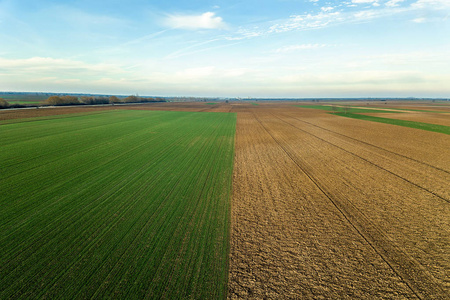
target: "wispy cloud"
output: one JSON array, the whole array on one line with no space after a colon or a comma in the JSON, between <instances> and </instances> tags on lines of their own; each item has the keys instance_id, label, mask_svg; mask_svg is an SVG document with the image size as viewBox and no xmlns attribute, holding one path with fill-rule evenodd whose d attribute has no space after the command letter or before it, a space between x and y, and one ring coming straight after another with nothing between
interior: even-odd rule
<instances>
[{"instance_id":1,"label":"wispy cloud","mask_svg":"<svg viewBox=\"0 0 450 300\"><path fill-rule=\"evenodd\" d=\"M56 73L60 74L65 73L70 76L75 76L81 73L90 74L123 74L124 70L117 66L102 63L98 64L89 64L82 61L67 59L62 59L47 57L34 57L26 59L10 59L0 58L0 72L6 72L11 75L41 74L43 76L49 76Z\"/></svg>"},{"instance_id":2,"label":"wispy cloud","mask_svg":"<svg viewBox=\"0 0 450 300\"><path fill-rule=\"evenodd\" d=\"M328 6L326 7L321 7L321 10L324 12L332 11L334 8L335 7Z\"/></svg>"},{"instance_id":3,"label":"wispy cloud","mask_svg":"<svg viewBox=\"0 0 450 300\"><path fill-rule=\"evenodd\" d=\"M376 4L374 5L378 4L378 0L352 0L351 2L355 4L369 4L367 3Z\"/></svg>"},{"instance_id":4,"label":"wispy cloud","mask_svg":"<svg viewBox=\"0 0 450 300\"><path fill-rule=\"evenodd\" d=\"M399 6L399 3L406 1L404 0L390 0L384 4L389 7L394 7Z\"/></svg>"},{"instance_id":5,"label":"wispy cloud","mask_svg":"<svg viewBox=\"0 0 450 300\"><path fill-rule=\"evenodd\" d=\"M78 27L86 27L90 28L97 27L109 27L113 26L120 27L128 26L129 25L127 21L123 19L111 16L112 15L99 14L85 11L81 9L67 5L57 5L43 10L46 14L48 18L47 22L48 21L53 19L58 22L62 23L66 23Z\"/></svg>"},{"instance_id":6,"label":"wispy cloud","mask_svg":"<svg viewBox=\"0 0 450 300\"><path fill-rule=\"evenodd\" d=\"M446 8L450 8L450 1L446 0L418 0L418 1L412 4L411 7L418 8L428 8L437 9Z\"/></svg>"},{"instance_id":7,"label":"wispy cloud","mask_svg":"<svg viewBox=\"0 0 450 300\"><path fill-rule=\"evenodd\" d=\"M321 12L317 14L295 15L291 16L287 21L281 22L277 24L270 27L268 33L278 33L296 30L312 29L325 27L331 23L342 21L346 20L345 19L340 12L331 12L327 13Z\"/></svg>"},{"instance_id":8,"label":"wispy cloud","mask_svg":"<svg viewBox=\"0 0 450 300\"><path fill-rule=\"evenodd\" d=\"M206 12L199 15L170 15L164 20L165 25L171 28L184 29L190 30L201 29L222 29L226 27L225 23L221 17L215 16L215 12Z\"/></svg>"},{"instance_id":9,"label":"wispy cloud","mask_svg":"<svg viewBox=\"0 0 450 300\"><path fill-rule=\"evenodd\" d=\"M186 53L188 52L197 51L201 49L205 49L202 46L213 43L220 40L221 39L210 39L212 40L208 40L201 42L195 43L187 47L185 47L181 49L179 49L169 54L164 58L168 59L175 58L182 56Z\"/></svg>"},{"instance_id":10,"label":"wispy cloud","mask_svg":"<svg viewBox=\"0 0 450 300\"><path fill-rule=\"evenodd\" d=\"M450 0L418 0L411 4L406 5L405 0L388 0L382 7L379 0L353 0L342 5L356 7L351 10L346 10L338 9L338 7L326 6L321 7L319 12L313 13L292 15L288 18L275 21L269 26L262 24L259 26L239 28L233 36L225 37L229 40L234 40L247 39L274 34L292 31L298 31L324 28L335 25L347 23L356 23L374 20L393 15L416 11L418 12L424 9L433 10L438 10L444 8L450 8ZM360 4L372 4L369 7L365 6L358 8ZM415 21L421 21L420 18Z\"/></svg>"},{"instance_id":11,"label":"wispy cloud","mask_svg":"<svg viewBox=\"0 0 450 300\"><path fill-rule=\"evenodd\" d=\"M416 18L412 20L412 22L417 23L424 23L426 22L426 18L420 17L422 18Z\"/></svg>"},{"instance_id":12,"label":"wispy cloud","mask_svg":"<svg viewBox=\"0 0 450 300\"><path fill-rule=\"evenodd\" d=\"M166 30L161 30L147 35L136 39L131 40L123 44L122 46L126 46L130 45L137 44L150 40L158 36L162 35L167 32L173 29L164 29Z\"/></svg>"},{"instance_id":13,"label":"wispy cloud","mask_svg":"<svg viewBox=\"0 0 450 300\"><path fill-rule=\"evenodd\" d=\"M275 53L284 53L296 51L305 50L315 49L327 47L330 45L322 44L301 44L299 45L291 45L279 48L275 50Z\"/></svg>"}]
</instances>

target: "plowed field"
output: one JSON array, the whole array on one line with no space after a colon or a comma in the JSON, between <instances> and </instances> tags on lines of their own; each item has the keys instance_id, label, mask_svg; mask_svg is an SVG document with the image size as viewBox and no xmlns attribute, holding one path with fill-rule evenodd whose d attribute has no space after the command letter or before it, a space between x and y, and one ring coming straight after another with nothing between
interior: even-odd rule
<instances>
[{"instance_id":1,"label":"plowed field","mask_svg":"<svg viewBox=\"0 0 450 300\"><path fill-rule=\"evenodd\" d=\"M238 112L235 165L230 264L229 298L310 298L319 299L366 298L402 298L443 299L448 298L450 261L449 227L450 213L450 139L448 135L391 125L344 118L319 111L280 105L276 106L262 105L256 106L239 106L232 110Z\"/></svg>"}]
</instances>

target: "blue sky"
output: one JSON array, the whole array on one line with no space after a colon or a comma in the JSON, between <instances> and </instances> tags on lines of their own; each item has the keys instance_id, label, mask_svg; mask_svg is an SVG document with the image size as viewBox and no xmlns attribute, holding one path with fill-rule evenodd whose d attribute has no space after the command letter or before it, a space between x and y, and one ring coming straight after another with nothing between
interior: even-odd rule
<instances>
[{"instance_id":1,"label":"blue sky","mask_svg":"<svg viewBox=\"0 0 450 300\"><path fill-rule=\"evenodd\" d=\"M450 97L450 0L366 0L328 1L320 0L180 1L110 0L106 1L84 0L0 0L0 91L38 91L177 96L282 97Z\"/></svg>"}]
</instances>

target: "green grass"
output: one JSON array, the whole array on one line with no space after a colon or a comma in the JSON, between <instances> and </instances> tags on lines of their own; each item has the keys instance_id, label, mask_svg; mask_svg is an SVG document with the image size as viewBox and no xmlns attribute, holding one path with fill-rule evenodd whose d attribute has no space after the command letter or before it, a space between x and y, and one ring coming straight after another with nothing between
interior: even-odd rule
<instances>
[{"instance_id":1,"label":"green grass","mask_svg":"<svg viewBox=\"0 0 450 300\"><path fill-rule=\"evenodd\" d=\"M215 105L219 103L208 102L210 103L206 103L204 104L211 105Z\"/></svg>"},{"instance_id":2,"label":"green grass","mask_svg":"<svg viewBox=\"0 0 450 300\"><path fill-rule=\"evenodd\" d=\"M225 297L228 273L229 204L234 146L236 114L211 113L131 111L114 111L95 115L76 115L0 125L0 138L2 170L0 176L0 299L21 298L158 298L177 299L190 298L219 299Z\"/></svg>"},{"instance_id":3,"label":"green grass","mask_svg":"<svg viewBox=\"0 0 450 300\"><path fill-rule=\"evenodd\" d=\"M333 110L333 106L317 105L297 105L295 106L305 108L318 109L333 112L337 112L337 113L341 112L345 112L345 108L343 107L335 106ZM398 113L398 112L376 109L366 109L355 107L350 107L352 106L348 107L347 108L347 113Z\"/></svg>"},{"instance_id":4,"label":"green grass","mask_svg":"<svg viewBox=\"0 0 450 300\"><path fill-rule=\"evenodd\" d=\"M401 126L419 129L447 134L450 134L450 127L448 126L432 124L412 121L384 118L359 114L349 113L336 113L336 115L351 118L370 121L383 123Z\"/></svg>"},{"instance_id":5,"label":"green grass","mask_svg":"<svg viewBox=\"0 0 450 300\"><path fill-rule=\"evenodd\" d=\"M253 105L258 106L260 104L252 102L250 103Z\"/></svg>"},{"instance_id":6,"label":"green grass","mask_svg":"<svg viewBox=\"0 0 450 300\"><path fill-rule=\"evenodd\" d=\"M424 110L414 109L398 108L393 108L389 107L386 109L398 111L400 112L407 111L421 112L432 113L450 113L450 110L449 112L441 111Z\"/></svg>"}]
</instances>

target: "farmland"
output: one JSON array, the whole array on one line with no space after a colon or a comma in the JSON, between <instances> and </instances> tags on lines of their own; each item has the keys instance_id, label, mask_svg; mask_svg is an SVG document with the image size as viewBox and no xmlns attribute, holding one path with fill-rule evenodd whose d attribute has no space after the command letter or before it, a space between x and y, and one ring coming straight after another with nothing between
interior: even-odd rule
<instances>
[{"instance_id":1,"label":"farmland","mask_svg":"<svg viewBox=\"0 0 450 300\"><path fill-rule=\"evenodd\" d=\"M233 189L229 292L229 299L253 298L362 299L447 299L450 286L448 274L450 267L449 247L450 193L450 138L446 134L344 117L322 110L299 107L289 104L268 104L258 106L240 105L234 109L238 114L236 141L235 171Z\"/></svg>"},{"instance_id":2,"label":"farmland","mask_svg":"<svg viewBox=\"0 0 450 300\"><path fill-rule=\"evenodd\" d=\"M113 297L181 298L189 296L196 298L222 298L226 295L229 215L229 205L236 115L231 114L118 110L66 115L62 117L34 119L28 122L23 119L1 125L1 158L0 265L0 298L54 298L63 295L68 298Z\"/></svg>"},{"instance_id":3,"label":"farmland","mask_svg":"<svg viewBox=\"0 0 450 300\"><path fill-rule=\"evenodd\" d=\"M413 102L363 105L350 102L346 111L302 103L260 101L257 106L249 102L223 103L159 103L123 107L63 108L0 112L2 154L2 204L0 232L1 261L0 298L66 295L82 298L97 297L175 298L282 299L448 299L450 260L450 136L445 132L450 116L449 105ZM399 120L443 126L444 133L403 126ZM394 123L384 123L363 118L349 118L353 114L392 119Z\"/></svg>"}]
</instances>

